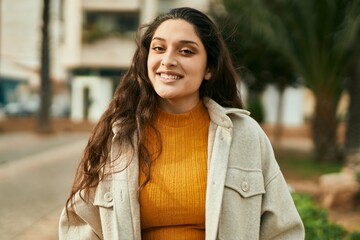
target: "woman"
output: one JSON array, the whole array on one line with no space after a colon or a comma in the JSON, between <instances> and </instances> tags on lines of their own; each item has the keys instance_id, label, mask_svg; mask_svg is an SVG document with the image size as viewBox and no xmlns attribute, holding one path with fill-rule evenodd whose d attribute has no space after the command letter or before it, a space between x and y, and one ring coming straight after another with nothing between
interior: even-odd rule
<instances>
[{"instance_id":1,"label":"woman","mask_svg":"<svg viewBox=\"0 0 360 240\"><path fill-rule=\"evenodd\" d=\"M98 123L87 145L78 169L72 191L60 220L60 239L236 239L304 239L304 231L302 223L288 191L287 186L274 157L270 143L258 124L248 116L242 105L237 89L237 77L220 32L209 18L199 11L189 8L178 8L158 17L149 25L141 37L130 68L122 80L109 107Z\"/></svg>"}]
</instances>

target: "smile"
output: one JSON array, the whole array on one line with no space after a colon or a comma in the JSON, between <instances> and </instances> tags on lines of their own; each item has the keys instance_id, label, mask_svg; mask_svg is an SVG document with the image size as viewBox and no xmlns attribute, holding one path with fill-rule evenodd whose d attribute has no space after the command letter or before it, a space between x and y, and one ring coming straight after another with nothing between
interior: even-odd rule
<instances>
[{"instance_id":1,"label":"smile","mask_svg":"<svg viewBox=\"0 0 360 240\"><path fill-rule=\"evenodd\" d=\"M166 79L172 80L176 80L181 78L180 76L176 75L161 73L160 76L161 78Z\"/></svg>"}]
</instances>

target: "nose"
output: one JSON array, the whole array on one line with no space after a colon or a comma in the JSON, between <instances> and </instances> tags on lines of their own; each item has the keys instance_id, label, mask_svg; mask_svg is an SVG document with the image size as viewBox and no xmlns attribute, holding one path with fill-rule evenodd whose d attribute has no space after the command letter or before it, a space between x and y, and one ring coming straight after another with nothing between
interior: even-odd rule
<instances>
[{"instance_id":1,"label":"nose","mask_svg":"<svg viewBox=\"0 0 360 240\"><path fill-rule=\"evenodd\" d=\"M167 51L167 52L163 54L163 59L162 57L161 65L168 67L172 67L177 66L177 61L175 56L174 56L175 54L170 51Z\"/></svg>"}]
</instances>

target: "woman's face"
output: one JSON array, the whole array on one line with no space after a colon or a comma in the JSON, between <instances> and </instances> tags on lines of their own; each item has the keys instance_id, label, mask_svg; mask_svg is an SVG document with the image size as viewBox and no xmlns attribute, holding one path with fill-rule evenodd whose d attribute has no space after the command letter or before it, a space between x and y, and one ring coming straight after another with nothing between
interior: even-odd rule
<instances>
[{"instance_id":1,"label":"woman's face","mask_svg":"<svg viewBox=\"0 0 360 240\"><path fill-rule=\"evenodd\" d=\"M183 113L188 111L195 107L199 100L199 89L203 80L210 80L211 74L207 68L207 54L205 49L193 26L185 20L166 20L158 27L154 34L151 42L147 61L148 69L148 75L154 89L160 98L160 107L166 111L173 113Z\"/></svg>"}]
</instances>

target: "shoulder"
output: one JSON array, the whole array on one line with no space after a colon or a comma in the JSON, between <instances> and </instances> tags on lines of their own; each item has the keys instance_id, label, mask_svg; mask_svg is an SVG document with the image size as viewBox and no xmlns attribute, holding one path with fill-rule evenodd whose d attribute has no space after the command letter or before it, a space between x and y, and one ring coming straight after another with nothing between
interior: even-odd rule
<instances>
[{"instance_id":1,"label":"shoulder","mask_svg":"<svg viewBox=\"0 0 360 240\"><path fill-rule=\"evenodd\" d=\"M257 131L261 129L261 128L258 122L252 118L249 111L241 109L231 108L226 108L225 107L227 116L230 118L233 124L234 128L243 127L241 128L246 128L250 130L255 130Z\"/></svg>"},{"instance_id":2,"label":"shoulder","mask_svg":"<svg viewBox=\"0 0 360 240\"><path fill-rule=\"evenodd\" d=\"M230 108L224 107L215 102L214 100L208 98L204 99L204 103L208 110L211 121L215 124L222 127L226 128L231 129L232 134L234 140L249 141L253 144L257 143L264 147L269 147L269 142L268 138L258 122L251 117L250 112L243 109L235 108Z\"/></svg>"},{"instance_id":3,"label":"shoulder","mask_svg":"<svg viewBox=\"0 0 360 240\"><path fill-rule=\"evenodd\" d=\"M231 108L223 107L213 100L209 98L205 98L204 103L208 111L211 121L220 126L228 128L231 128L234 120L247 119L252 119L250 116L250 112L242 109L236 108Z\"/></svg>"},{"instance_id":4,"label":"shoulder","mask_svg":"<svg viewBox=\"0 0 360 240\"><path fill-rule=\"evenodd\" d=\"M269 152L272 152L272 147L270 141L268 137L258 122L250 116L248 112L244 110L237 110L231 109L227 114L231 121L232 125L232 130L233 142L242 145L247 145L252 147L247 150L251 151L255 151L255 148L258 153L263 154L266 152L265 155L269 154Z\"/></svg>"},{"instance_id":5,"label":"shoulder","mask_svg":"<svg viewBox=\"0 0 360 240\"><path fill-rule=\"evenodd\" d=\"M236 130L240 130L248 132L257 133L263 133L262 129L258 123L251 116L249 111L243 109L223 107L213 100L208 98L203 101L208 110L211 121L220 126L227 128L232 128Z\"/></svg>"}]
</instances>

